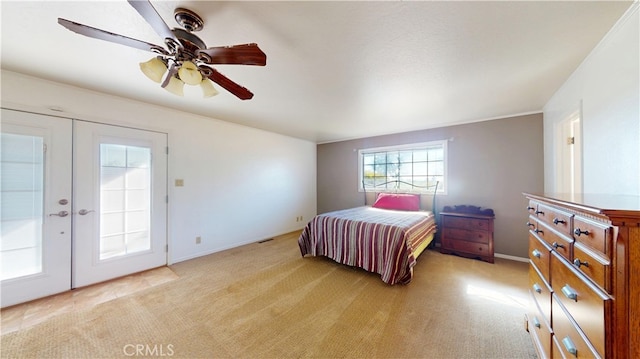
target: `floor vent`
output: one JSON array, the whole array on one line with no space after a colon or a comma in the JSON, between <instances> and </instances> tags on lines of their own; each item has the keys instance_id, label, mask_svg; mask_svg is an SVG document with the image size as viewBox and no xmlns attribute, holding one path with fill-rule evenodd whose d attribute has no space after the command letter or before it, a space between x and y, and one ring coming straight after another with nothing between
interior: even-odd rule
<instances>
[{"instance_id":1,"label":"floor vent","mask_svg":"<svg viewBox=\"0 0 640 359\"><path fill-rule=\"evenodd\" d=\"M263 240L257 242L260 243L264 243L270 241L274 240L272 239L274 238L270 238Z\"/></svg>"}]
</instances>

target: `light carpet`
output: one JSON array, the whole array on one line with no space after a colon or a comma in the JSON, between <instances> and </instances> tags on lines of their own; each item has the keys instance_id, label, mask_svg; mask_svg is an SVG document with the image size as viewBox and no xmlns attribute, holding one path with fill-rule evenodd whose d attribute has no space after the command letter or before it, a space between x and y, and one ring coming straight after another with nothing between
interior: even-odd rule
<instances>
[{"instance_id":1,"label":"light carpet","mask_svg":"<svg viewBox=\"0 0 640 359\"><path fill-rule=\"evenodd\" d=\"M180 278L164 284L78 312L62 314L36 326L1 336L0 351L2 358L115 358L124 357L228 358L535 358L535 351L523 324L527 297L527 264L500 259L494 264L447 255L428 250L419 258L411 284L390 286L382 282L378 275L341 265L325 258L301 257L296 242L298 233L292 233L261 244L256 243L170 266Z\"/></svg>"}]
</instances>

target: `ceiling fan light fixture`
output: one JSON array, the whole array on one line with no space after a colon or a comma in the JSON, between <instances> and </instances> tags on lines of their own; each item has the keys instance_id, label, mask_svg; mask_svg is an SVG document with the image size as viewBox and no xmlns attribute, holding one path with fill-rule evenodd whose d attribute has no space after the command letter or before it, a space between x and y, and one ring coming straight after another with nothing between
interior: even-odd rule
<instances>
[{"instance_id":1,"label":"ceiling fan light fixture","mask_svg":"<svg viewBox=\"0 0 640 359\"><path fill-rule=\"evenodd\" d=\"M168 91L178 96L184 97L183 87L184 89L184 82L179 79L175 77L171 77L168 84L165 88Z\"/></svg>"},{"instance_id":2,"label":"ceiling fan light fixture","mask_svg":"<svg viewBox=\"0 0 640 359\"><path fill-rule=\"evenodd\" d=\"M203 97L206 98L212 97L218 95L219 93L215 88L212 81L206 78L205 77L200 84L200 86L203 92Z\"/></svg>"},{"instance_id":3,"label":"ceiling fan light fixture","mask_svg":"<svg viewBox=\"0 0 640 359\"><path fill-rule=\"evenodd\" d=\"M163 61L158 57L154 57L148 61L140 63L140 69L148 78L157 83L159 83L162 81L164 74L167 70L167 67Z\"/></svg>"},{"instance_id":4,"label":"ceiling fan light fixture","mask_svg":"<svg viewBox=\"0 0 640 359\"><path fill-rule=\"evenodd\" d=\"M182 63L182 64L179 70L178 69L178 74L181 80L185 83L191 85L199 85L202 81L202 76L196 65L190 61L186 61Z\"/></svg>"}]
</instances>

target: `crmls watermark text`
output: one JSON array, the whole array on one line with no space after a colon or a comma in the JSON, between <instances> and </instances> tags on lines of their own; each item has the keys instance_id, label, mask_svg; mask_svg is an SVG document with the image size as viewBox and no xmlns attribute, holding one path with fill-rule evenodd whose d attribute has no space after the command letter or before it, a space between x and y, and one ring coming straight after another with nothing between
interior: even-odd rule
<instances>
[{"instance_id":1,"label":"crmls watermark text","mask_svg":"<svg viewBox=\"0 0 640 359\"><path fill-rule=\"evenodd\" d=\"M161 345L156 344L152 345L146 344L127 344L123 346L123 351L126 356L134 357L142 357L147 356L162 357L166 356L169 357L174 355L174 344L159 344Z\"/></svg>"}]
</instances>

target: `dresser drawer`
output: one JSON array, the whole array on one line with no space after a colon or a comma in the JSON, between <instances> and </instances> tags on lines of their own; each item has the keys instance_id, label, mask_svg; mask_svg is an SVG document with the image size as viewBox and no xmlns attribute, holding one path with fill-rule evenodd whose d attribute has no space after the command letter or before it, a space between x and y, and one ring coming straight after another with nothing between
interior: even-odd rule
<instances>
[{"instance_id":1,"label":"dresser drawer","mask_svg":"<svg viewBox=\"0 0 640 359\"><path fill-rule=\"evenodd\" d=\"M548 353L550 353L552 340L551 330L549 326L550 324L546 322L534 303L531 307L527 315L527 328L532 337L532 339L539 355L543 358L549 358Z\"/></svg>"},{"instance_id":2,"label":"dresser drawer","mask_svg":"<svg viewBox=\"0 0 640 359\"><path fill-rule=\"evenodd\" d=\"M549 268L549 260L551 248L544 242L540 240L531 233L529 236L529 256L531 263L533 263L547 283L550 283Z\"/></svg>"},{"instance_id":3,"label":"dresser drawer","mask_svg":"<svg viewBox=\"0 0 640 359\"><path fill-rule=\"evenodd\" d=\"M455 239L469 241L479 243L489 243L489 233L486 231L479 231L463 229L455 228L449 228L445 227L443 230L444 235L450 239Z\"/></svg>"},{"instance_id":4,"label":"dresser drawer","mask_svg":"<svg viewBox=\"0 0 640 359\"><path fill-rule=\"evenodd\" d=\"M556 208L550 207L540 204L539 204L537 209L535 213L539 221L540 221L546 224L550 227L554 229L562 235L569 237L571 237L571 226L572 222L571 222L573 215L567 212L562 211Z\"/></svg>"},{"instance_id":5,"label":"dresser drawer","mask_svg":"<svg viewBox=\"0 0 640 359\"><path fill-rule=\"evenodd\" d=\"M543 280L539 273L534 266L529 266L529 290L534 301L534 304L536 304L546 321L551 321L551 295L552 291L549 286L547 282Z\"/></svg>"},{"instance_id":6,"label":"dresser drawer","mask_svg":"<svg viewBox=\"0 0 640 359\"><path fill-rule=\"evenodd\" d=\"M606 258L611 258L611 248L612 228L605 224L596 222L580 217L574 217L573 236L577 242L579 242L593 249L602 253Z\"/></svg>"},{"instance_id":7,"label":"dresser drawer","mask_svg":"<svg viewBox=\"0 0 640 359\"><path fill-rule=\"evenodd\" d=\"M539 222L537 228L533 231L537 236L548 244L552 248L556 251L562 256L568 260L572 260L573 238L564 236L559 234L550 228L547 224L543 222Z\"/></svg>"},{"instance_id":8,"label":"dresser drawer","mask_svg":"<svg viewBox=\"0 0 640 359\"><path fill-rule=\"evenodd\" d=\"M586 276L596 284L609 293L612 293L611 275L611 264L608 258L604 258L599 252L595 252L588 247L586 247L579 242L574 243L573 265L577 268Z\"/></svg>"},{"instance_id":9,"label":"dresser drawer","mask_svg":"<svg viewBox=\"0 0 640 359\"><path fill-rule=\"evenodd\" d=\"M600 358L604 357L604 352L600 352L599 349L593 346L589 339L585 339L583 333L575 325L567 311L558 300L558 295L553 294L553 319L552 317L554 358L582 358L587 359Z\"/></svg>"},{"instance_id":10,"label":"dresser drawer","mask_svg":"<svg viewBox=\"0 0 640 359\"><path fill-rule=\"evenodd\" d=\"M479 230L488 231L490 228L490 219L467 218L451 216L445 216L443 219L443 223L445 227L451 227L463 229L474 230Z\"/></svg>"},{"instance_id":11,"label":"dresser drawer","mask_svg":"<svg viewBox=\"0 0 640 359\"><path fill-rule=\"evenodd\" d=\"M600 354L604 356L605 350L605 344L606 318L611 310L611 301L609 296L601 290L595 286L570 264L563 260L556 254L552 252L550 267L553 274L551 279L554 290L553 297L561 303ZM555 320L556 311L554 306L553 312ZM555 324L551 328L556 329Z\"/></svg>"}]
</instances>

